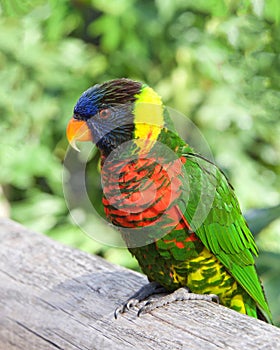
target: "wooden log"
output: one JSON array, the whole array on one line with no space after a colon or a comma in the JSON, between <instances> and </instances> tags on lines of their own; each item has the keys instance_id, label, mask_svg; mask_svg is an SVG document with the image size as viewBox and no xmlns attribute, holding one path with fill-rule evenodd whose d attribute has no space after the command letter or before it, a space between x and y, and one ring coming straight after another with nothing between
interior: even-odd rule
<instances>
[{"instance_id":1,"label":"wooden log","mask_svg":"<svg viewBox=\"0 0 280 350\"><path fill-rule=\"evenodd\" d=\"M224 349L280 349L280 329L263 322L241 314L217 304L203 301L178 302L156 310L137 318L137 309L133 310L115 320L113 314L115 308L135 291L147 282L146 277L140 274L112 264L99 257L90 255L80 251L63 246L41 234L34 233L11 221L2 219L0 223L1 254L0 263L0 349L37 349L165 349L205 349L209 350Z\"/></svg>"}]
</instances>

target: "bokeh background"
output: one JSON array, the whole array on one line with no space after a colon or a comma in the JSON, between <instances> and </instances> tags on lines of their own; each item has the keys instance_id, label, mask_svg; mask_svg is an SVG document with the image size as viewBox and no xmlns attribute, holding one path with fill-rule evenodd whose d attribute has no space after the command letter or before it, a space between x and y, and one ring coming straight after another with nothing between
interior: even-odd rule
<instances>
[{"instance_id":1,"label":"bokeh background","mask_svg":"<svg viewBox=\"0 0 280 350\"><path fill-rule=\"evenodd\" d=\"M137 269L137 264L126 250L104 245L89 238L72 220L65 202L62 183L62 168L68 145L65 136L65 128L79 94L92 85L112 78L127 77L147 82L162 96L165 103L188 116L204 135L218 164L225 172L234 186L242 208L255 235L260 251L257 264L276 323L280 323L280 149L280 2L275 0L81 0L0 0L0 167L0 216L11 218L64 243L104 257L113 262ZM90 166L91 175L96 178L96 186L92 195L100 208L101 189L98 172L98 154L93 154Z\"/></svg>"}]
</instances>

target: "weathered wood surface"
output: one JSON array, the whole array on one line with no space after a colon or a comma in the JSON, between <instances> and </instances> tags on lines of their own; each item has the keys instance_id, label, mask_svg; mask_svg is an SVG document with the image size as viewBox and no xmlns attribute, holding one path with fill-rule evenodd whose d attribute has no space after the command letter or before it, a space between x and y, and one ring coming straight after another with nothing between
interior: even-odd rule
<instances>
[{"instance_id":1,"label":"weathered wood surface","mask_svg":"<svg viewBox=\"0 0 280 350\"><path fill-rule=\"evenodd\" d=\"M139 318L136 316L137 310L133 310L116 320L113 316L114 309L125 299L146 282L146 278L139 274L111 264L98 257L65 247L40 234L33 233L19 225L7 220L1 220L0 225L1 250L0 255L0 349L37 349L162 349L208 349L280 349L280 330L275 327L225 308L214 303L193 301L181 302L156 310Z\"/></svg>"}]
</instances>

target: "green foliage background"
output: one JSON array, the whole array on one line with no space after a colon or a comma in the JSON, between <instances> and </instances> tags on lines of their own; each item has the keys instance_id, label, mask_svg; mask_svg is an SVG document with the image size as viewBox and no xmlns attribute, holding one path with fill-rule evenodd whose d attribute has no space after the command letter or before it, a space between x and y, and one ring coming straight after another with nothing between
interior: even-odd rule
<instances>
[{"instance_id":1,"label":"green foliage background","mask_svg":"<svg viewBox=\"0 0 280 350\"><path fill-rule=\"evenodd\" d=\"M67 244L101 255L114 262L137 269L137 264L125 250L103 245L88 238L72 221L65 203L62 186L62 167L67 148L65 128L80 93L95 83L118 77L128 77L147 82L162 96L166 104L185 114L199 127L210 146L217 164L226 172L235 188L244 211L250 210L247 215L248 221L255 234L260 250L260 257L257 262L276 323L280 323L280 207L279 182L280 164L280 125L279 121L280 101L280 6L279 0L153 0L59 0L0 0L0 111L1 115L0 124L0 211L2 216L8 216L35 230L40 231ZM96 196L100 196L101 187L96 183ZM95 170L98 156L93 159Z\"/></svg>"}]
</instances>

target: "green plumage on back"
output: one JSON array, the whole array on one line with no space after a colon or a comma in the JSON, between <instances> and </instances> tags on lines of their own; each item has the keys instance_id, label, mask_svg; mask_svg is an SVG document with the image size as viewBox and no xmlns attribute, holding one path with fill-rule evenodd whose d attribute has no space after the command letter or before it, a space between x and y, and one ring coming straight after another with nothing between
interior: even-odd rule
<instances>
[{"instance_id":1,"label":"green plumage on back","mask_svg":"<svg viewBox=\"0 0 280 350\"><path fill-rule=\"evenodd\" d=\"M212 164L200 157L190 154L186 154L187 161L185 166L196 167L206 179L209 192L213 191L214 195L213 202L209 213L201 225L195 229L196 234L208 250L212 252L236 280L253 299L271 322L271 314L268 306L258 277L255 268L252 254L258 256L258 251L253 237L241 213L237 199L231 186L221 171ZM245 304L247 313L256 317L256 312L255 307L251 308ZM187 209L185 215L188 222L191 223L193 218L192 214ZM212 168L209 172L209 167Z\"/></svg>"}]
</instances>

